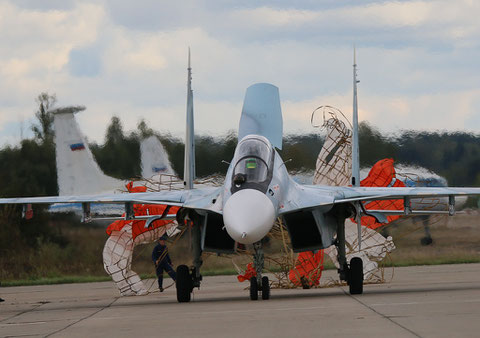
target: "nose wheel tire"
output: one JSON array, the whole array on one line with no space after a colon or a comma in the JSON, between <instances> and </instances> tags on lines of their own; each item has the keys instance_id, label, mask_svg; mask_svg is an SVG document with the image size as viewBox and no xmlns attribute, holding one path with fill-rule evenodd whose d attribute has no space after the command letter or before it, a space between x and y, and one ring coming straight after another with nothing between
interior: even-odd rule
<instances>
[{"instance_id":1,"label":"nose wheel tire","mask_svg":"<svg viewBox=\"0 0 480 338\"><path fill-rule=\"evenodd\" d=\"M263 276L261 281L261 285L259 285L259 284L256 277L252 277L250 280L250 299L253 300L258 300L258 296L259 292L261 292L263 301L264 300L268 300L270 297L270 287L269 280L267 276Z\"/></svg>"},{"instance_id":2,"label":"nose wheel tire","mask_svg":"<svg viewBox=\"0 0 480 338\"><path fill-rule=\"evenodd\" d=\"M191 294L193 287L192 277L189 270L188 266L184 265L180 265L177 269L176 274L176 284L177 298L178 302L190 302L191 298Z\"/></svg>"},{"instance_id":3,"label":"nose wheel tire","mask_svg":"<svg viewBox=\"0 0 480 338\"><path fill-rule=\"evenodd\" d=\"M256 277L252 277L250 280L250 299L253 300L258 300L258 284L257 279Z\"/></svg>"},{"instance_id":4,"label":"nose wheel tire","mask_svg":"<svg viewBox=\"0 0 480 338\"><path fill-rule=\"evenodd\" d=\"M349 278L348 282L349 286L349 290L350 294L363 294L363 264L362 259L358 257L355 257L350 260Z\"/></svg>"},{"instance_id":5,"label":"nose wheel tire","mask_svg":"<svg viewBox=\"0 0 480 338\"><path fill-rule=\"evenodd\" d=\"M267 276L263 276L265 277L262 277L262 299L264 300L268 300L270 297L270 287L269 280Z\"/></svg>"}]
</instances>

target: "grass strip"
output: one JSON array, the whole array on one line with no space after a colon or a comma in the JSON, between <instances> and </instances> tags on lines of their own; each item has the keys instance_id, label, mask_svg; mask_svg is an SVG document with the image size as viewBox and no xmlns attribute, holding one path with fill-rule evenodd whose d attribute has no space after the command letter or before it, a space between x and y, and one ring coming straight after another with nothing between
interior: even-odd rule
<instances>
[{"instance_id":1,"label":"grass strip","mask_svg":"<svg viewBox=\"0 0 480 338\"><path fill-rule=\"evenodd\" d=\"M1 287L18 286L23 286L46 285L60 284L79 283L87 283L96 282L111 281L111 276L59 276L57 277L46 277L18 280L6 280L1 282Z\"/></svg>"}]
</instances>

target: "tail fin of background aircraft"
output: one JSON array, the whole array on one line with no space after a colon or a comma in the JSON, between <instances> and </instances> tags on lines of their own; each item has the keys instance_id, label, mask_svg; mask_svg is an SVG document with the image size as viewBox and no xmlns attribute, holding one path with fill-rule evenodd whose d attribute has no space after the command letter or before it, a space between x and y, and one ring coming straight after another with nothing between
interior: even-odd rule
<instances>
[{"instance_id":1,"label":"tail fin of background aircraft","mask_svg":"<svg viewBox=\"0 0 480 338\"><path fill-rule=\"evenodd\" d=\"M189 48L188 57L188 67L187 90L187 100L186 123L186 133L185 146L184 169L184 189L193 189L193 181L195 178L195 149L194 126L193 103L193 92L191 86L191 82L192 78L191 75L190 52Z\"/></svg>"},{"instance_id":2,"label":"tail fin of background aircraft","mask_svg":"<svg viewBox=\"0 0 480 338\"><path fill-rule=\"evenodd\" d=\"M357 90L357 82L358 84L357 76L355 48L354 50L353 78L353 123L352 146L352 175L351 182L352 186L356 187L360 187L360 179L359 144L359 139L358 132L359 134L358 121L358 113Z\"/></svg>"},{"instance_id":3,"label":"tail fin of background aircraft","mask_svg":"<svg viewBox=\"0 0 480 338\"><path fill-rule=\"evenodd\" d=\"M159 140L156 136L150 136L142 141L140 147L141 152L142 174L143 178L149 179L155 175L163 174L174 175L176 174L172 168L167 152Z\"/></svg>"},{"instance_id":4,"label":"tail fin of background aircraft","mask_svg":"<svg viewBox=\"0 0 480 338\"><path fill-rule=\"evenodd\" d=\"M283 127L283 122L280 102L279 91L276 86L266 83L257 83L247 88L243 106L239 129L238 138L240 140L245 136L251 134L261 135L267 138L277 149L282 149Z\"/></svg>"},{"instance_id":5,"label":"tail fin of background aircraft","mask_svg":"<svg viewBox=\"0 0 480 338\"><path fill-rule=\"evenodd\" d=\"M59 195L78 195L111 192L118 189L124 189L124 182L105 175L101 170L95 161L86 141L80 130L78 125L74 117L74 113L86 109L83 107L71 107L67 108L59 108L52 112L54 115L54 120L56 151L56 160L59 191Z\"/></svg>"}]
</instances>

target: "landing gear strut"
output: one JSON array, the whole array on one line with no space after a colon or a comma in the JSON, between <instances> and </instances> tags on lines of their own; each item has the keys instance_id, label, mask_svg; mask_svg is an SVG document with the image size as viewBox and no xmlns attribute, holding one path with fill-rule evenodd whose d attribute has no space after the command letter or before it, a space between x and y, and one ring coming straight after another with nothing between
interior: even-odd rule
<instances>
[{"instance_id":1,"label":"landing gear strut","mask_svg":"<svg viewBox=\"0 0 480 338\"><path fill-rule=\"evenodd\" d=\"M250 278L250 300L258 300L258 293L261 292L263 301L270 298L270 287L269 280L267 276L262 277L262 273L264 265L264 256L262 244L260 241L253 244L255 252L254 255L254 263L257 275L258 276Z\"/></svg>"}]
</instances>

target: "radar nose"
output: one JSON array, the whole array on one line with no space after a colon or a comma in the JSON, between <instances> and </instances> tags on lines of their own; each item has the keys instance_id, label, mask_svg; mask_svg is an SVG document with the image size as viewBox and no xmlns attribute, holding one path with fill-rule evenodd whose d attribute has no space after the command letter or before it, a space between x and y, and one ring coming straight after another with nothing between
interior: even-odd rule
<instances>
[{"instance_id":1,"label":"radar nose","mask_svg":"<svg viewBox=\"0 0 480 338\"><path fill-rule=\"evenodd\" d=\"M225 226L228 233L235 241L244 244L251 244L260 240L269 232L273 225L276 218L275 208L269 198L264 194L257 190L251 189L242 189L231 196L227 201L223 209L223 217Z\"/></svg>"}]
</instances>

